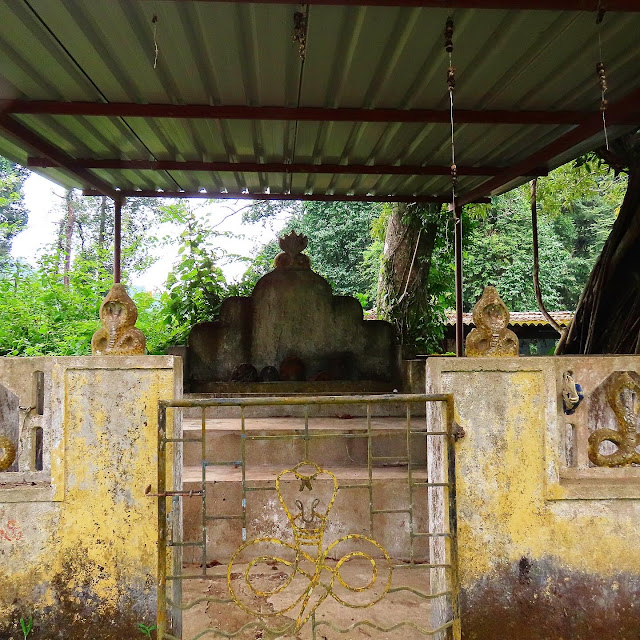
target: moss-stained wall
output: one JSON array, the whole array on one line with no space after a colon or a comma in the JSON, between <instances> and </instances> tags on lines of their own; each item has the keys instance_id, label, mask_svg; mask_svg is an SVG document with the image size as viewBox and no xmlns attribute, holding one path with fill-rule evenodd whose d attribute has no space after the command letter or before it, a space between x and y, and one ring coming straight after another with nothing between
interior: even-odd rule
<instances>
[{"instance_id":1,"label":"moss-stained wall","mask_svg":"<svg viewBox=\"0 0 640 640\"><path fill-rule=\"evenodd\" d=\"M613 371L640 371L640 357L431 359L427 364L427 389L454 393L456 418L467 434L456 446L457 492L462 625L462 637L467 640L553 640L636 640L640 633L640 469L569 468L565 454L565 429L569 421L586 422L590 396ZM586 394L585 404L570 418L564 415L560 395L563 370L573 369Z\"/></svg>"},{"instance_id":2,"label":"moss-stained wall","mask_svg":"<svg viewBox=\"0 0 640 640\"><path fill-rule=\"evenodd\" d=\"M0 382L21 397L21 404L30 402L27 383L33 369L44 371L46 380L45 413L40 420L45 431L46 465L42 472L29 471L27 462L17 474L0 476L0 639L17 638L20 617L35 619L30 639L51 638L104 640L136 637L138 623L154 624L157 520L156 500L144 496L146 485L156 486L157 400L175 397L181 386L172 357L133 357L0 359Z\"/></svg>"}]
</instances>

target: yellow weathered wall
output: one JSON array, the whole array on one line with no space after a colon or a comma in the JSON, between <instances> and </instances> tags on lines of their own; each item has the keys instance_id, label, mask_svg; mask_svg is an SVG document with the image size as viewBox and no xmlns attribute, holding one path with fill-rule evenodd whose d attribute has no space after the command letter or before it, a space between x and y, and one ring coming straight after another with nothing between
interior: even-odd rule
<instances>
[{"instance_id":1,"label":"yellow weathered wall","mask_svg":"<svg viewBox=\"0 0 640 640\"><path fill-rule=\"evenodd\" d=\"M42 500L26 488L0 486L0 529L11 523L16 535L0 537L0 638L12 636L9 630L18 628L19 618L34 615L34 631L30 638L110 638L124 638L138 635L137 622L153 624L155 617L155 588L157 521L156 500L143 495L147 485L156 486L157 401L174 397L180 384L172 357L140 357L72 358L38 359L37 367L51 377L47 405L50 412L52 500ZM4 371L3 385L11 387L11 375ZM21 359L26 371L31 359ZM21 372L12 371L15 380ZM0 377L4 369L0 361Z\"/></svg>"},{"instance_id":2,"label":"yellow weathered wall","mask_svg":"<svg viewBox=\"0 0 640 640\"><path fill-rule=\"evenodd\" d=\"M586 492L597 496L600 482L613 499L576 498L575 482L569 490L557 477L565 420L561 409L557 383L568 363L556 358L464 359L456 360L443 359L427 364L427 377L432 389L454 393L457 420L467 434L456 446L459 568L463 638L482 640L517 638L572 640L604 638L622 640L637 638L640 631L640 506L637 469L617 471L612 492L610 469L587 470L593 477L581 480ZM591 358L592 362L572 363L602 380L614 370L639 370L639 357L613 359Z\"/></svg>"}]
</instances>

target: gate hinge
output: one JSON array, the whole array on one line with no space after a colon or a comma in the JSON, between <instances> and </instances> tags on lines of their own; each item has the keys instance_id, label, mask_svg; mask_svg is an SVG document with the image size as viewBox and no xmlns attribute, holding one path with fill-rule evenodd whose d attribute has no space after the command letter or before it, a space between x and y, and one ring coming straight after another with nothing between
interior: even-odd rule
<instances>
[{"instance_id":1,"label":"gate hinge","mask_svg":"<svg viewBox=\"0 0 640 640\"><path fill-rule=\"evenodd\" d=\"M465 437L466 434L462 426L455 422L453 422L452 430L452 434L456 442L461 439Z\"/></svg>"}]
</instances>

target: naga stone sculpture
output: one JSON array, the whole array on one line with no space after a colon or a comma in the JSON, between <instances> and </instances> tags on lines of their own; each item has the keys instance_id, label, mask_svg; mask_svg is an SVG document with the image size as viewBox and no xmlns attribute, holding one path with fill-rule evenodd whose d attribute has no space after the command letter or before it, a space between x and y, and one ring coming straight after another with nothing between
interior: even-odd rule
<instances>
[{"instance_id":1,"label":"naga stone sculpture","mask_svg":"<svg viewBox=\"0 0 640 640\"><path fill-rule=\"evenodd\" d=\"M466 338L466 355L470 357L510 357L519 355L519 343L516 334L507 328L509 321L509 311L494 286L487 286L473 309L473 318L475 327Z\"/></svg>"},{"instance_id":2,"label":"naga stone sculpture","mask_svg":"<svg viewBox=\"0 0 640 640\"><path fill-rule=\"evenodd\" d=\"M126 291L125 287L119 283L115 283L103 301L100 310L100 318L103 326L94 333L91 344L93 355L145 355L146 340L144 334L134 326L137 319L137 307Z\"/></svg>"}]
</instances>

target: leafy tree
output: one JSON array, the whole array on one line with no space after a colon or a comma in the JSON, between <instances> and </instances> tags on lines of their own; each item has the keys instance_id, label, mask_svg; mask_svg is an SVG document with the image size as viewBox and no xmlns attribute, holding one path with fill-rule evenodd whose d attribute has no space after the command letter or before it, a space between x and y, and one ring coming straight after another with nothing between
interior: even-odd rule
<instances>
[{"instance_id":1,"label":"leafy tree","mask_svg":"<svg viewBox=\"0 0 640 640\"><path fill-rule=\"evenodd\" d=\"M636 131L615 141L608 150L600 150L597 155L612 168L614 175L624 170L628 175L628 186L616 220L580 297L575 316L568 333L558 347L558 353L600 354L609 353L640 353L640 261L637 257L640 253L640 138Z\"/></svg>"},{"instance_id":2,"label":"leafy tree","mask_svg":"<svg viewBox=\"0 0 640 640\"><path fill-rule=\"evenodd\" d=\"M453 304L453 247L449 239L453 239L453 221L446 208L439 205L414 205L396 204L389 207L386 213L386 224L377 225L378 244L382 238L382 231L384 227L384 243L380 258L377 302L378 316L393 323L401 344L414 346L424 353L438 350L444 336L445 310Z\"/></svg>"},{"instance_id":3,"label":"leafy tree","mask_svg":"<svg viewBox=\"0 0 640 640\"><path fill-rule=\"evenodd\" d=\"M6 260L10 250L13 238L26 226L28 219L28 214L24 200L23 186L29 172L19 165L13 163L0 155L0 261Z\"/></svg>"},{"instance_id":4,"label":"leafy tree","mask_svg":"<svg viewBox=\"0 0 640 640\"><path fill-rule=\"evenodd\" d=\"M79 191L71 190L66 193L59 206L60 218L56 248L56 258L63 275L68 273L75 256L83 257L84 264L92 263L105 271L113 271L114 205L112 200L103 196L95 197L81 196ZM127 198L122 208L122 220L121 263L123 275L134 272L140 273L147 269L154 261L152 249L160 243L152 229L162 220L161 208L157 201L147 198Z\"/></svg>"},{"instance_id":5,"label":"leafy tree","mask_svg":"<svg viewBox=\"0 0 640 640\"><path fill-rule=\"evenodd\" d=\"M464 280L463 297L465 310L470 311L486 286L493 283L511 311L536 310L537 306L533 284L533 265L532 261L533 245L529 195L529 189L526 185L493 199L491 206L485 208L483 214L471 219L470 227L465 230L468 240L468 248L464 256ZM542 216L539 223L540 269L540 281L545 305L552 310L566 309L567 303L562 291L570 295L578 291L580 286L570 268L571 251L556 234L553 221L547 216Z\"/></svg>"},{"instance_id":6,"label":"leafy tree","mask_svg":"<svg viewBox=\"0 0 640 640\"><path fill-rule=\"evenodd\" d=\"M103 285L103 281L95 279L94 274L87 278L88 270L79 264L69 273L70 281L69 286L65 286L62 276L56 272L54 260L47 255L36 270L20 261L8 265L0 275L0 355L6 356L67 355L85 355L90 353L90 342L92 334L98 327L98 311L101 300L96 290Z\"/></svg>"},{"instance_id":7,"label":"leafy tree","mask_svg":"<svg viewBox=\"0 0 640 640\"><path fill-rule=\"evenodd\" d=\"M166 347L170 344L182 344L186 339L190 328L198 322L215 320L218 316L222 300L231 293L218 263L223 254L217 245L217 240L222 236L227 235L216 231L210 220L199 215L196 209L188 205L183 200L163 207L163 219L181 226L179 257L167 279L166 290L161 296L158 310L165 328L164 334L156 348ZM148 311L153 306L146 306Z\"/></svg>"},{"instance_id":8,"label":"leafy tree","mask_svg":"<svg viewBox=\"0 0 640 640\"><path fill-rule=\"evenodd\" d=\"M40 257L37 267L8 258L0 267L0 355L89 355L91 336L99 325L98 313L103 297L112 285L112 271L113 213L109 210L110 204L97 198L79 198L76 192L67 192L60 205L62 213L58 240ZM141 199L135 199L123 208L123 238L124 276L147 267L151 261L149 249L159 242L150 231L154 221L154 208ZM141 298L144 313L153 315L158 305L139 294L134 294L134 299Z\"/></svg>"}]
</instances>

